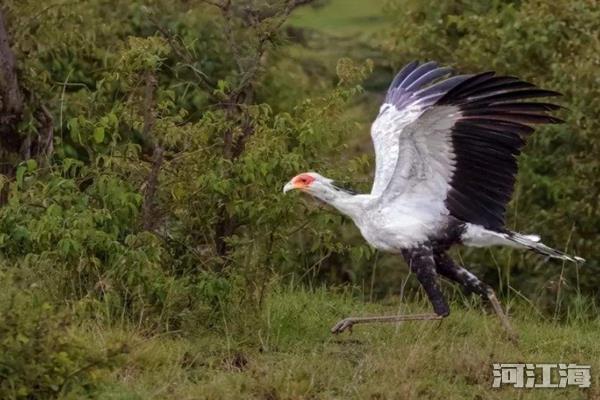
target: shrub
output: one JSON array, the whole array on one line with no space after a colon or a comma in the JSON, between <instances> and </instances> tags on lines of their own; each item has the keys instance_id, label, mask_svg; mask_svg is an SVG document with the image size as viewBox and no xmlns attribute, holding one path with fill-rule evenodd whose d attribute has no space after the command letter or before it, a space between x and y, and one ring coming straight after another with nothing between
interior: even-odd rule
<instances>
[{"instance_id":1,"label":"shrub","mask_svg":"<svg viewBox=\"0 0 600 400\"><path fill-rule=\"evenodd\" d=\"M35 289L25 290L17 287L3 272L0 276L2 283L0 294L0 399L50 399L70 395L74 398L84 396L94 391L107 373L120 363L120 355L125 353L126 349L119 344L110 349L99 349L72 334L72 317L64 310L60 311L42 298Z\"/></svg>"}]
</instances>

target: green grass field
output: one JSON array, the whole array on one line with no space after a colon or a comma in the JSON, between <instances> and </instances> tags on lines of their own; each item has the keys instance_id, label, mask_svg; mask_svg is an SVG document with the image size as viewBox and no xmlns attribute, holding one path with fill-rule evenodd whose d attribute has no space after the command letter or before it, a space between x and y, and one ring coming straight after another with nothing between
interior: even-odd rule
<instances>
[{"instance_id":1,"label":"green grass field","mask_svg":"<svg viewBox=\"0 0 600 400\"><path fill-rule=\"evenodd\" d=\"M525 307L516 310L513 320L521 338L517 345L505 339L497 319L476 303L472 306L454 304L451 316L442 322L415 322L398 325L358 325L352 334L334 336L329 333L329 327L340 318L351 314L390 313L428 311L429 305L410 303L367 304L324 290L310 292L295 290L276 294L269 298L261 316L240 330L239 321L226 321L231 328L229 332L198 332L194 338L181 339L175 334L148 338L134 328L112 329L88 327L85 335L98 344L116 340L122 340L131 351L123 365L110 377L100 397L108 399L460 399L594 399L600 396L598 376L593 373L600 368L600 347L597 343L598 322L557 325L541 319ZM492 388L492 366L493 362L562 362L592 365L592 388L544 389Z\"/></svg>"},{"instance_id":2,"label":"green grass field","mask_svg":"<svg viewBox=\"0 0 600 400\"><path fill-rule=\"evenodd\" d=\"M350 0L333 0L322 6L316 7L304 7L295 12L291 19L291 23L296 26L318 30L333 35L351 35L363 33L369 33L381 27L381 24L385 22L382 11L386 0L348 1Z\"/></svg>"}]
</instances>

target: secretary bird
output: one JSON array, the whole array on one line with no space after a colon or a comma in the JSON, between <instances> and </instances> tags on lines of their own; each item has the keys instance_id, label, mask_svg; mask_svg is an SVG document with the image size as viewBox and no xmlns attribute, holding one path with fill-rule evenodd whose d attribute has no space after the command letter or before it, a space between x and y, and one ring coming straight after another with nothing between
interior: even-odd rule
<instances>
[{"instance_id":1,"label":"secretary bird","mask_svg":"<svg viewBox=\"0 0 600 400\"><path fill-rule=\"evenodd\" d=\"M530 124L563 122L547 113L561 107L530 99L560 95L556 92L540 89L513 76L496 76L494 72L451 76L451 68L440 67L434 62L420 63L415 61L408 64L394 77L371 131L376 157L375 178L370 194L354 194L337 186L334 181L314 172L301 173L284 185L284 193L297 188L334 207L352 219L370 245L381 251L401 254L424 289L433 307L434 313L428 314L358 317L344 318L331 329L332 333L340 333L359 323L417 320L439 320L449 315L449 308L437 281L438 274L459 283L469 291L488 299L510 338L517 338L492 289L465 268L456 264L446 253L455 244L479 247L499 245L531 250L547 257L579 263L585 261L542 244L538 235L526 235L508 230L505 226L506 205L512 196L518 166L516 159L527 138L534 130Z\"/></svg>"}]
</instances>

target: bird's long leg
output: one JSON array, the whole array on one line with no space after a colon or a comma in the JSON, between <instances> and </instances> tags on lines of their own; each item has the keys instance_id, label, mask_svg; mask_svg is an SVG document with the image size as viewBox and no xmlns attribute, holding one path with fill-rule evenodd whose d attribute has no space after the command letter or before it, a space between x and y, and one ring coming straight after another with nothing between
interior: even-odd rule
<instances>
[{"instance_id":1,"label":"bird's long leg","mask_svg":"<svg viewBox=\"0 0 600 400\"><path fill-rule=\"evenodd\" d=\"M463 267L456 265L452 259L443 251L434 255L438 273L450 279L459 283L469 291L476 293L483 297L487 298L498 317L505 331L510 339L516 341L518 336L513 329L496 296L494 291L491 287L480 280L473 274Z\"/></svg>"},{"instance_id":2,"label":"bird's long leg","mask_svg":"<svg viewBox=\"0 0 600 400\"><path fill-rule=\"evenodd\" d=\"M330 331L335 334L340 333L347 329L351 330L353 325L361 323L370 323L379 322L386 323L407 321L414 320L439 320L445 318L443 316L432 313L428 314L422 314L400 315L381 316L359 317L352 317L346 318L338 322Z\"/></svg>"},{"instance_id":3,"label":"bird's long leg","mask_svg":"<svg viewBox=\"0 0 600 400\"><path fill-rule=\"evenodd\" d=\"M351 330L352 326L359 323L388 322L397 322L415 320L439 320L449 315L449 308L443 296L436 278L437 277L432 249L429 247L420 247L418 248L404 251L403 255L410 267L425 290L433 306L435 313L422 314L382 316L358 317L352 317L346 318L338 322L330 331L335 334L340 333L347 329Z\"/></svg>"}]
</instances>

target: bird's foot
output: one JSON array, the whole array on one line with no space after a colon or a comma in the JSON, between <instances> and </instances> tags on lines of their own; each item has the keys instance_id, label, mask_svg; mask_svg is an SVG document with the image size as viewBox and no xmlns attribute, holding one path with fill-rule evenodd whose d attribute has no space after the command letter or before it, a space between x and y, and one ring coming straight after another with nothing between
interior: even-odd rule
<instances>
[{"instance_id":1,"label":"bird's foot","mask_svg":"<svg viewBox=\"0 0 600 400\"><path fill-rule=\"evenodd\" d=\"M352 328L356 321L354 318L346 318L341 320L331 329L331 333L333 334L337 334L341 333L346 330L349 330L350 334L352 332Z\"/></svg>"}]
</instances>

